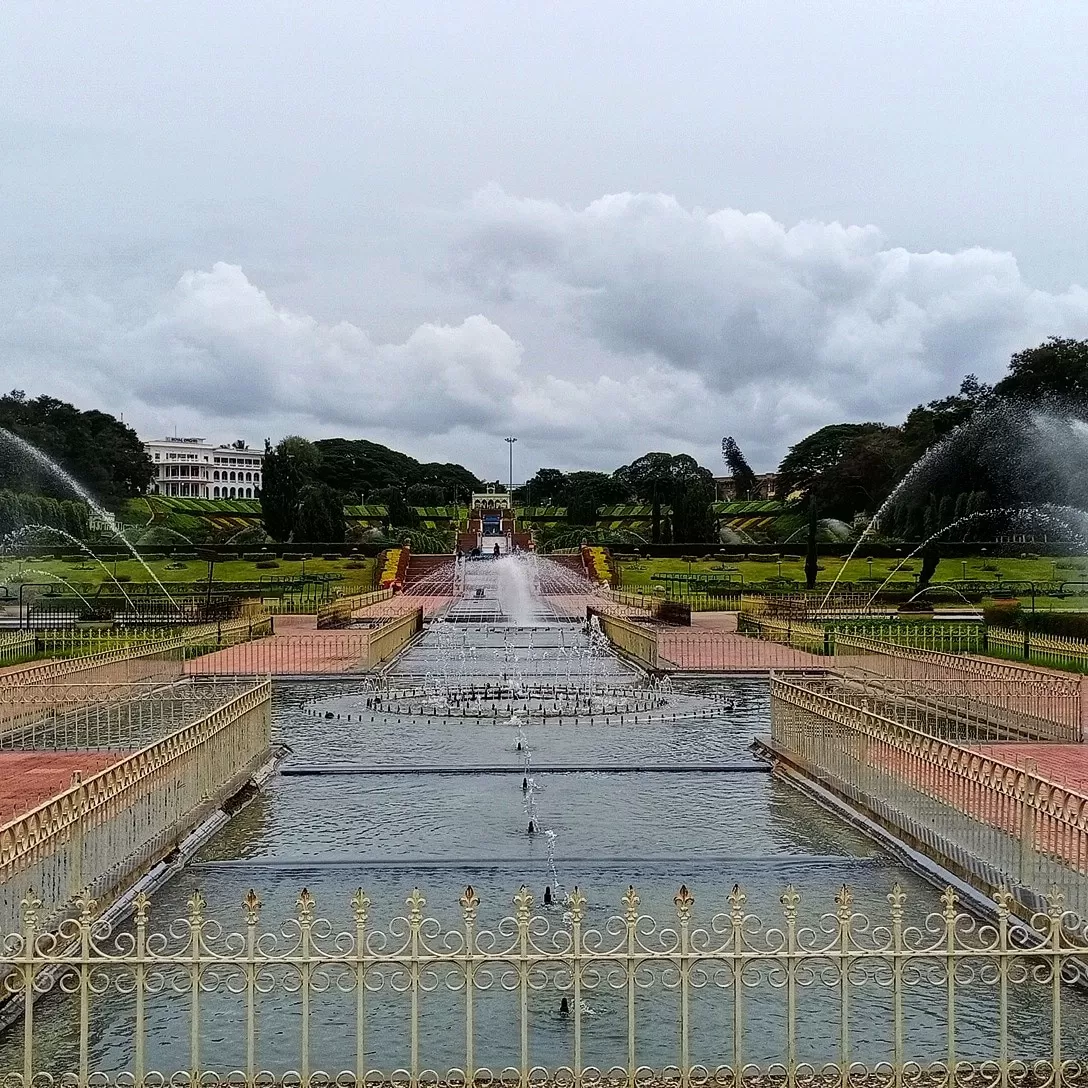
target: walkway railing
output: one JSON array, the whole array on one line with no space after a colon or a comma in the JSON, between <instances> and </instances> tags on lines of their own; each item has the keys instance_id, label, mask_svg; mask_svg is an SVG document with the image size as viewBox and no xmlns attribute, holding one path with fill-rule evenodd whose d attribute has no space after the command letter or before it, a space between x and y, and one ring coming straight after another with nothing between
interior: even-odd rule
<instances>
[{"instance_id":1,"label":"walkway railing","mask_svg":"<svg viewBox=\"0 0 1088 1088\"><path fill-rule=\"evenodd\" d=\"M881 622L870 620L855 621L843 619L816 622L747 615L742 612L738 630L747 635L796 647L813 653L834 654L837 638L861 636L876 639L893 645L958 653L977 653L985 646L985 627L979 622Z\"/></svg>"},{"instance_id":2,"label":"walkway railing","mask_svg":"<svg viewBox=\"0 0 1088 1088\"><path fill-rule=\"evenodd\" d=\"M15 926L21 901L31 895L41 901L41 923L51 926L78 897L105 897L179 840L238 780L248 775L270 750L270 681L250 683L215 709L104 770L0 828L0 925Z\"/></svg>"},{"instance_id":3,"label":"walkway railing","mask_svg":"<svg viewBox=\"0 0 1088 1088\"><path fill-rule=\"evenodd\" d=\"M369 895L359 888L338 920L320 916L314 896L304 888L292 916L267 923L260 896L248 892L233 923L225 907L192 895L184 919L158 918L146 896L136 898L131 925L116 932L93 919L89 905L56 936L43 931L39 903L28 896L19 929L0 945L2 987L22 1008L12 1033L25 1044L11 1050L9 1083L149 1084L538 1085L852 1085L1075 1085L1083 1083L1083 1000L1064 980L1080 978L1088 944L1064 930L1064 901L1056 894L1027 933L1010 915L1010 896L999 892L994 922L982 925L961 910L955 893L947 888L935 911L914 902L895 884L883 909L865 915L847 885L814 910L793 886L785 886L773 918L753 912L741 887L704 912L687 886L679 887L667 916L650 916L631 886L612 915L575 887L560 912L538 910L525 887L513 897L513 912L487 923L481 898L471 886L448 908L435 913L419 890L408 896L404 914L376 924Z\"/></svg>"},{"instance_id":4,"label":"walkway railing","mask_svg":"<svg viewBox=\"0 0 1088 1088\"><path fill-rule=\"evenodd\" d=\"M1088 640L1030 631L989 626L987 630L987 651L1005 657L1012 658L1031 664L1068 670L1081 673L1088 673Z\"/></svg>"},{"instance_id":5,"label":"walkway railing","mask_svg":"<svg viewBox=\"0 0 1088 1088\"><path fill-rule=\"evenodd\" d=\"M876 815L909 842L925 843L937 854L994 889L1008 884L1029 912L1052 884L1063 887L1072 908L1088 921L1088 798L1038 776L1032 770L986 755L984 750L941 740L858 703L849 691L837 687L836 680L777 677L772 679L772 740L777 750L817 780Z\"/></svg>"},{"instance_id":6,"label":"walkway railing","mask_svg":"<svg viewBox=\"0 0 1088 1088\"><path fill-rule=\"evenodd\" d=\"M1028 667L987 658L906 647L858 635L839 635L835 641L836 664L842 667L859 669L876 676L900 680L916 680L935 691L938 682L958 679L974 683L961 685L980 706L986 705L1007 713L1018 699L1022 714L1040 721L1039 738L1075 742L1084 739L1084 717L1088 704L1088 678L1059 676Z\"/></svg>"},{"instance_id":7,"label":"walkway railing","mask_svg":"<svg viewBox=\"0 0 1088 1088\"><path fill-rule=\"evenodd\" d=\"M612 645L647 669L656 670L658 666L657 634L656 630L619 617L606 615L590 607L589 612L597 616L601 629Z\"/></svg>"},{"instance_id":8,"label":"walkway railing","mask_svg":"<svg viewBox=\"0 0 1088 1088\"><path fill-rule=\"evenodd\" d=\"M391 586L387 588L337 598L318 609L316 626L320 629L327 628L337 628L349 626L356 611L391 598L394 592Z\"/></svg>"}]
</instances>

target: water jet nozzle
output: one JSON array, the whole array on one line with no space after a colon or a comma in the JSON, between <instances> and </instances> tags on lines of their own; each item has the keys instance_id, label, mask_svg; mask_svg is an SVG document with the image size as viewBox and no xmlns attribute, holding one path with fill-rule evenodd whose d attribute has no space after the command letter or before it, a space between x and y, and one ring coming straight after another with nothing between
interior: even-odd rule
<instances>
[{"instance_id":1,"label":"water jet nozzle","mask_svg":"<svg viewBox=\"0 0 1088 1088\"><path fill-rule=\"evenodd\" d=\"M552 905L553 899L551 887L550 885L545 887L543 899L543 903L547 906Z\"/></svg>"},{"instance_id":2,"label":"water jet nozzle","mask_svg":"<svg viewBox=\"0 0 1088 1088\"><path fill-rule=\"evenodd\" d=\"M528 823L527 832L530 836L531 835L535 834L535 823L531 818Z\"/></svg>"}]
</instances>

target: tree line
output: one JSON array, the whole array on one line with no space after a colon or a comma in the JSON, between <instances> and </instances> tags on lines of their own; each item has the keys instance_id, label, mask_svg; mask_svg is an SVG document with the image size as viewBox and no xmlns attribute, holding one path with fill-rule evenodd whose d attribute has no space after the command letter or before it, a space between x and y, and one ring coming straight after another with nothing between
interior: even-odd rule
<instances>
[{"instance_id":1,"label":"tree line","mask_svg":"<svg viewBox=\"0 0 1088 1088\"><path fill-rule=\"evenodd\" d=\"M969 374L956 393L915 407L899 426L875 422L828 424L789 448L778 469L778 496L802 497L824 516L847 520L876 513L894 493L879 521L881 534L919 541L954 523L965 522L950 534L951 539L991 538L1006 509L1020 515L1022 507L1044 504L1088 508L1088 341L1051 337L1045 343L1013 354L1005 377L992 386Z\"/></svg>"}]
</instances>

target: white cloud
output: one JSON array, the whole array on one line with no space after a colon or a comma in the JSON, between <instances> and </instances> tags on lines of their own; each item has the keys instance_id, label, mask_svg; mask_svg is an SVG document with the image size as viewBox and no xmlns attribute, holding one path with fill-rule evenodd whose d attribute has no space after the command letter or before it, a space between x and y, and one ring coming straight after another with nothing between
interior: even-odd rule
<instances>
[{"instance_id":1,"label":"white cloud","mask_svg":"<svg viewBox=\"0 0 1088 1088\"><path fill-rule=\"evenodd\" d=\"M490 187L462 215L462 229L450 257L454 280L417 299L417 321L383 340L352 321L318 318L285 287L267 291L235 263L188 270L166 291L133 278L104 283L9 275L0 286L0 350L7 383L125 414L136 427L153 433L176 425L215 436L364 435L427 458L461 461L489 475L504 465L503 434L518 434L525 465L613 468L650 448L689 452L717 468L720 436L732 432L759 467L773 467L789 444L826 422L875 418L898 422L912 405L953 390L966 372L999 377L1011 352L1054 334L1088 336L1088 293L1076 286L1055 294L1031 288L1011 255L983 248L917 254L889 244L875 227L809 222L787 227L763 213L690 210L660 193L607 196L579 210L548 201L517 199Z\"/></svg>"},{"instance_id":2,"label":"white cloud","mask_svg":"<svg viewBox=\"0 0 1088 1088\"><path fill-rule=\"evenodd\" d=\"M1054 334L1088 335L1088 292L1075 286L1060 294L1036 290L1024 281L1013 255L977 247L954 253L915 253L889 245L876 227L805 221L789 228L763 213L689 210L667 195L627 193L604 197L579 210L545 201L514 198L493 186L479 193L453 264L455 274L486 296L509 304L557 309L606 350L699 377L724 410L722 424L777 452L805 426L847 418L898 418L916 402L954 390L964 373L999 377L1012 351ZM740 403L757 418L729 412L727 405Z\"/></svg>"}]
</instances>

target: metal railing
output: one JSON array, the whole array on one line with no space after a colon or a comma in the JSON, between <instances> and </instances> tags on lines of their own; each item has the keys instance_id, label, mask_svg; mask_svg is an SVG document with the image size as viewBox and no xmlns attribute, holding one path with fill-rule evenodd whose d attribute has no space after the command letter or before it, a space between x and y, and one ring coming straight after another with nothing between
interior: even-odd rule
<instances>
[{"instance_id":1,"label":"metal railing","mask_svg":"<svg viewBox=\"0 0 1088 1088\"><path fill-rule=\"evenodd\" d=\"M20 728L10 728L0 734L0 751L109 751L121 754L141 748L194 720L204 716L242 690L238 680L207 677L165 684L155 681L111 685L108 699L98 693L89 696L77 689L83 685L66 685L69 695Z\"/></svg>"},{"instance_id":2,"label":"metal railing","mask_svg":"<svg viewBox=\"0 0 1088 1088\"><path fill-rule=\"evenodd\" d=\"M368 630L367 635L367 665L372 669L394 657L411 639L423 629L423 612L421 607L379 626Z\"/></svg>"},{"instance_id":3,"label":"metal railing","mask_svg":"<svg viewBox=\"0 0 1088 1088\"><path fill-rule=\"evenodd\" d=\"M32 633L18 631L0 632L0 666L8 666L22 661L35 653L35 639Z\"/></svg>"},{"instance_id":4,"label":"metal railing","mask_svg":"<svg viewBox=\"0 0 1088 1088\"><path fill-rule=\"evenodd\" d=\"M1071 1086L1083 1084L1084 995L1068 984L1083 979L1088 943L1069 932L1062 895L1055 893L1028 931L1011 916L1011 895L998 892L994 919L984 925L962 911L952 888L932 908L914 903L894 884L879 915L862 913L845 884L826 908L810 911L793 885L783 889L775 916L764 921L737 886L719 906L700 914L692 891L681 885L667 917L647 915L635 887L628 887L616 914L590 905L589 896L574 887L562 912L538 910L525 887L513 897L513 912L485 925L480 895L469 885L453 909L435 915L418 889L407 898L405 914L376 925L366 891L355 891L342 923L319 916L314 896L304 888L293 915L267 926L258 894L245 894L236 925L194 893L182 919L157 919L147 895L136 896L131 924L114 930L94 917L90 902L56 934L43 927L37 897L27 896L18 929L0 945L0 992L10 999L15 1020L2 1056L12 1088L37 1084L442 1085L746 1085L902 1085Z\"/></svg>"},{"instance_id":5,"label":"metal railing","mask_svg":"<svg viewBox=\"0 0 1088 1088\"><path fill-rule=\"evenodd\" d=\"M656 630L617 616L607 615L591 607L590 612L597 617L602 632L613 646L647 669L654 670L658 669L658 650Z\"/></svg>"},{"instance_id":6,"label":"metal railing","mask_svg":"<svg viewBox=\"0 0 1088 1088\"><path fill-rule=\"evenodd\" d=\"M1088 640L1065 636L1009 628L989 627L987 631L986 651L1000 656L1012 658L1031 664L1068 670L1083 673L1088 672Z\"/></svg>"},{"instance_id":7,"label":"metal railing","mask_svg":"<svg viewBox=\"0 0 1088 1088\"><path fill-rule=\"evenodd\" d=\"M208 807L270 752L270 683L266 679L243 686L217 708L85 780L78 780L68 789L0 828L0 925L14 925L21 900L35 893L44 905L42 918L50 925L80 896L105 897L119 890L126 880L178 841Z\"/></svg>"},{"instance_id":8,"label":"metal railing","mask_svg":"<svg viewBox=\"0 0 1088 1088\"><path fill-rule=\"evenodd\" d=\"M386 588L337 598L318 608L316 625L319 629L344 627L350 625L355 612L376 603L388 600L393 596L393 588Z\"/></svg>"},{"instance_id":9,"label":"metal railing","mask_svg":"<svg viewBox=\"0 0 1088 1088\"><path fill-rule=\"evenodd\" d=\"M1062 886L1079 916L1088 921L1088 797L1049 781L1028 768L928 734L856 702L835 680L776 676L772 680L772 742L781 755L798 764L806 774L878 816L907 841L925 844L942 859L977 877L991 889L1008 884L1030 912L1052 883Z\"/></svg>"},{"instance_id":10,"label":"metal railing","mask_svg":"<svg viewBox=\"0 0 1088 1088\"><path fill-rule=\"evenodd\" d=\"M283 634L233 645L218 652L191 659L184 666L187 675L323 675L372 669L394 657L422 628L422 608L417 608L372 627Z\"/></svg>"},{"instance_id":11,"label":"metal railing","mask_svg":"<svg viewBox=\"0 0 1088 1088\"><path fill-rule=\"evenodd\" d=\"M1001 712L1008 712L1019 699L1023 714L1039 719L1039 738L1077 742L1084 738L1084 717L1088 704L1088 677L1063 676L1027 666L982 657L906 647L859 635L839 635L835 642L836 665L891 679L920 681L929 686L956 679L974 682L963 686L980 705L989 705Z\"/></svg>"},{"instance_id":12,"label":"metal railing","mask_svg":"<svg viewBox=\"0 0 1088 1088\"><path fill-rule=\"evenodd\" d=\"M840 637L860 636L879 640L893 645L958 653L975 653L985 648L985 627L979 622L883 622L868 620L831 620L820 622L774 618L762 615L752 616L742 613L740 619L740 629L744 634L793 646L811 653L834 654L836 640Z\"/></svg>"}]
</instances>

